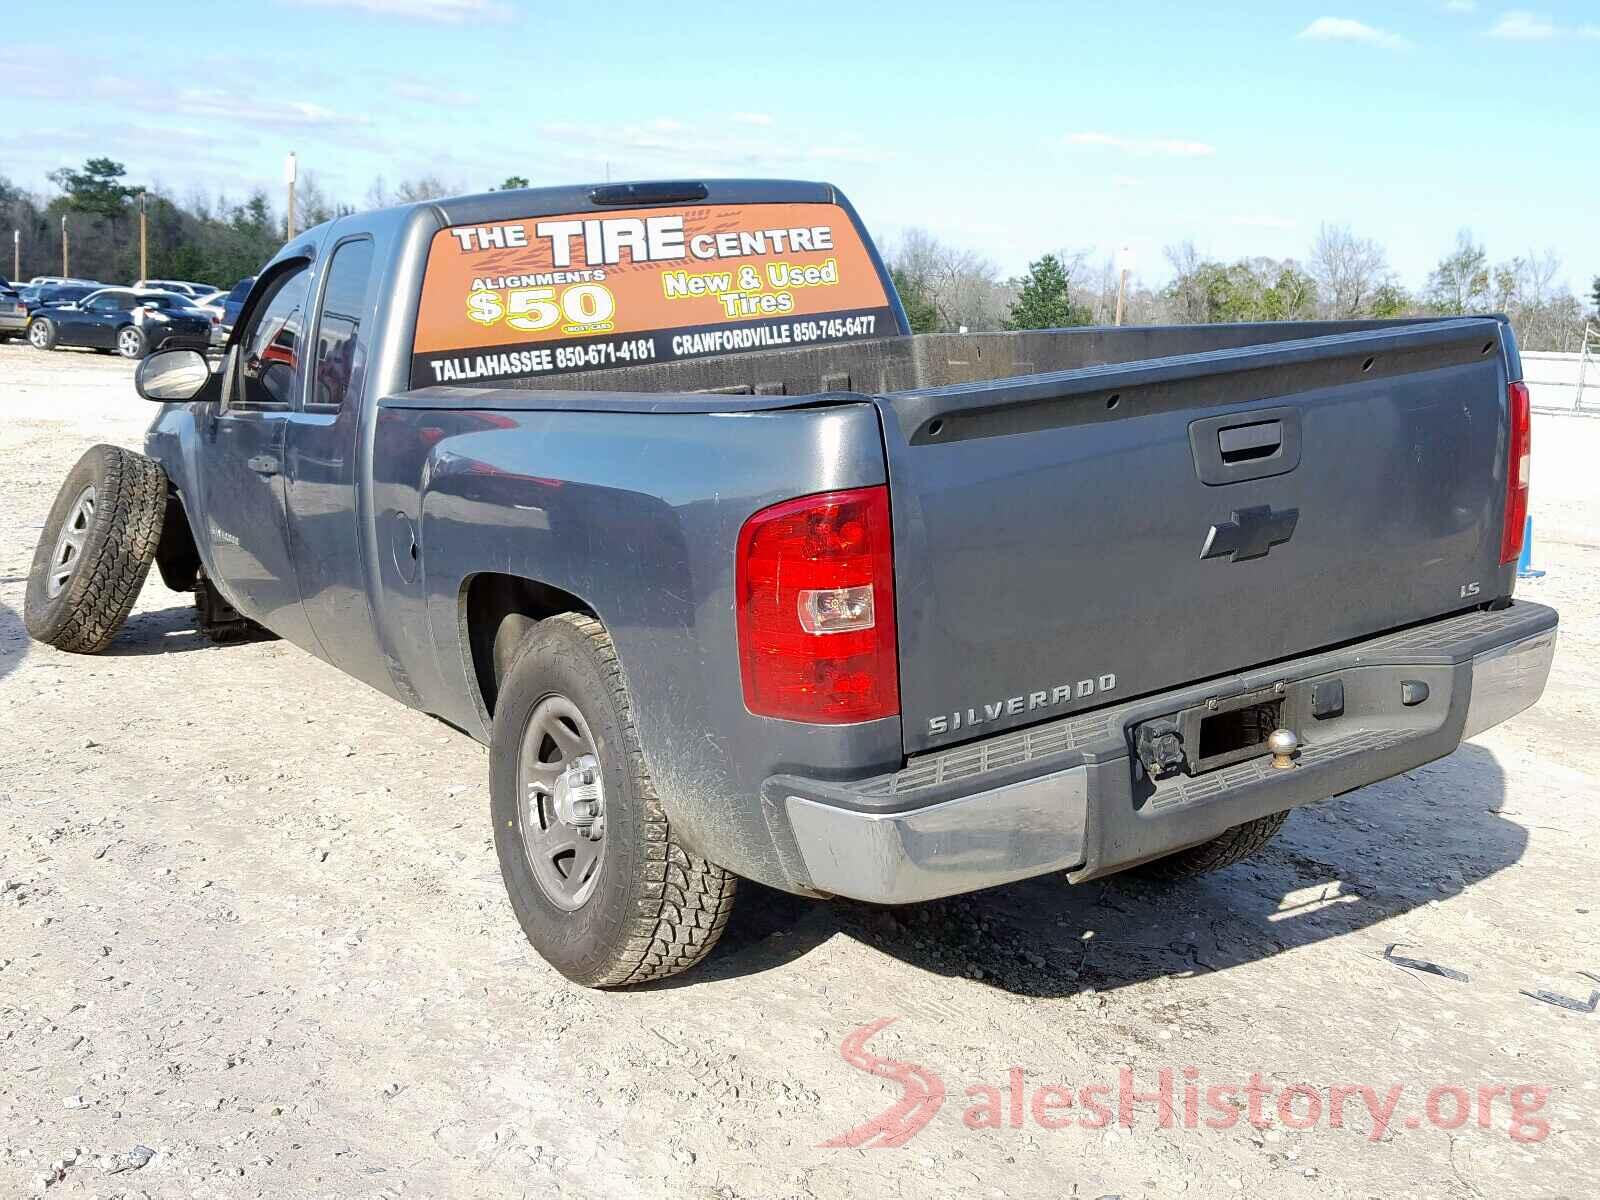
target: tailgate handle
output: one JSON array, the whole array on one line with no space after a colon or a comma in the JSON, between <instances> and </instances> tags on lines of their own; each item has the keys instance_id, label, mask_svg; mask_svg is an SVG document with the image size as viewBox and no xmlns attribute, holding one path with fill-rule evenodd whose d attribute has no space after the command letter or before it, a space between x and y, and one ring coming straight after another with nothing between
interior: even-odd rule
<instances>
[{"instance_id":1,"label":"tailgate handle","mask_svg":"<svg viewBox=\"0 0 1600 1200\"><path fill-rule=\"evenodd\" d=\"M1281 405L1268 408L1257 408L1198 419L1189 423L1188 434L1196 471L1201 481L1208 486L1222 486L1286 474L1299 467L1302 447L1301 411L1294 406Z\"/></svg>"},{"instance_id":2,"label":"tailgate handle","mask_svg":"<svg viewBox=\"0 0 1600 1200\"><path fill-rule=\"evenodd\" d=\"M1282 445L1282 423L1278 419L1219 429L1218 440L1222 463L1229 465L1267 458L1277 453Z\"/></svg>"}]
</instances>

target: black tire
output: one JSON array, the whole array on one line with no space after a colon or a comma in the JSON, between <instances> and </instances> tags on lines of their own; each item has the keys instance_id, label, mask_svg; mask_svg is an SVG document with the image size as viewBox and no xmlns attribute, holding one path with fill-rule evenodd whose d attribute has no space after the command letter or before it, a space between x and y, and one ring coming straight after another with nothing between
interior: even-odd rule
<instances>
[{"instance_id":1,"label":"black tire","mask_svg":"<svg viewBox=\"0 0 1600 1200\"><path fill-rule=\"evenodd\" d=\"M1211 840L1178 852L1149 861L1132 869L1134 873L1159 881L1176 881L1210 873L1236 864L1256 854L1270 842L1285 822L1289 812L1279 812L1235 826Z\"/></svg>"},{"instance_id":2,"label":"black tire","mask_svg":"<svg viewBox=\"0 0 1600 1200\"><path fill-rule=\"evenodd\" d=\"M24 622L30 637L65 651L90 654L105 650L123 625L146 578L160 540L167 497L167 478L159 465L147 457L116 447L100 444L85 453L67 477L44 525L30 571L24 603Z\"/></svg>"},{"instance_id":3,"label":"black tire","mask_svg":"<svg viewBox=\"0 0 1600 1200\"><path fill-rule=\"evenodd\" d=\"M590 987L617 987L670 977L698 963L719 940L733 907L737 878L682 844L673 834L642 757L620 664L606 628L588 615L567 613L541 621L525 638L497 695L491 749L491 810L497 854L511 904L524 933L540 954L568 979ZM524 824L541 819L524 804L524 738L547 701L576 708L598 765L603 794L603 835L599 842L587 895L568 896L564 906L535 871Z\"/></svg>"},{"instance_id":4,"label":"black tire","mask_svg":"<svg viewBox=\"0 0 1600 1200\"><path fill-rule=\"evenodd\" d=\"M28 327L28 342L36 349L47 351L55 349L58 341L58 331L52 320L40 317L33 320Z\"/></svg>"},{"instance_id":5,"label":"black tire","mask_svg":"<svg viewBox=\"0 0 1600 1200\"><path fill-rule=\"evenodd\" d=\"M123 358L136 361L141 360L148 355L150 348L148 335L137 326L130 325L117 330L115 346L116 353Z\"/></svg>"}]
</instances>

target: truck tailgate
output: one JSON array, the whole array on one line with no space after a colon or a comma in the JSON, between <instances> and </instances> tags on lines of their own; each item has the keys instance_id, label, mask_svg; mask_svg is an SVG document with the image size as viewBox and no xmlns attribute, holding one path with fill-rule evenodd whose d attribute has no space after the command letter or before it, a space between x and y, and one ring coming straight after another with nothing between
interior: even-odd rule
<instances>
[{"instance_id":1,"label":"truck tailgate","mask_svg":"<svg viewBox=\"0 0 1600 1200\"><path fill-rule=\"evenodd\" d=\"M1498 562L1504 502L1507 368L1497 321L1467 319L882 396L893 511L905 749L915 752L1277 660L1467 608L1510 592L1513 571Z\"/></svg>"}]
</instances>

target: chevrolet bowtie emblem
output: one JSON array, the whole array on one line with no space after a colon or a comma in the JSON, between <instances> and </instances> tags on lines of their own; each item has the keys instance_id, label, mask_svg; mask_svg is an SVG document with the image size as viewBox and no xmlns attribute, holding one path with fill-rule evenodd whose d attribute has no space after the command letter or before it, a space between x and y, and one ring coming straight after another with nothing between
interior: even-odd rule
<instances>
[{"instance_id":1,"label":"chevrolet bowtie emblem","mask_svg":"<svg viewBox=\"0 0 1600 1200\"><path fill-rule=\"evenodd\" d=\"M1292 538L1298 519L1298 508L1275 513L1268 505L1233 511L1231 521L1215 524L1211 527L1200 555L1202 559L1227 557L1236 562L1267 556L1272 546L1287 542Z\"/></svg>"}]
</instances>

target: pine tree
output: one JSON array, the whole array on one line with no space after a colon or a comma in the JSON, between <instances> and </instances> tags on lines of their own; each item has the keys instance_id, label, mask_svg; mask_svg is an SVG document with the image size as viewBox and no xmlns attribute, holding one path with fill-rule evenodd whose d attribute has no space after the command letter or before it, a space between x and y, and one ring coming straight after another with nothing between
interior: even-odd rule
<instances>
[{"instance_id":1,"label":"pine tree","mask_svg":"<svg viewBox=\"0 0 1600 1200\"><path fill-rule=\"evenodd\" d=\"M1031 264L1027 275L1023 278L1017 299L1012 303L1006 327L1011 330L1049 329L1092 324L1092 315L1085 307L1074 305L1070 296L1068 275L1055 254L1048 254Z\"/></svg>"},{"instance_id":2,"label":"pine tree","mask_svg":"<svg viewBox=\"0 0 1600 1200\"><path fill-rule=\"evenodd\" d=\"M913 334L937 332L939 319L936 307L920 286L901 269L897 268L892 271L892 280L900 299Z\"/></svg>"}]
</instances>

